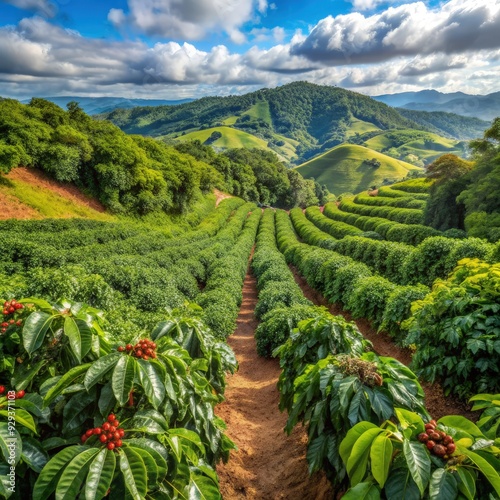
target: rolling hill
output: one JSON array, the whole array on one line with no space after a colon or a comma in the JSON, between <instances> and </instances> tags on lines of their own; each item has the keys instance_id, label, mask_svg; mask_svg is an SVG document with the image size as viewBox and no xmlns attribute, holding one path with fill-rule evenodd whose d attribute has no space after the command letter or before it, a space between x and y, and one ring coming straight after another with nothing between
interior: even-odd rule
<instances>
[{"instance_id":1,"label":"rolling hill","mask_svg":"<svg viewBox=\"0 0 500 500\"><path fill-rule=\"evenodd\" d=\"M338 195L345 192L358 193L374 185L379 186L384 180L389 179L393 181L400 180L406 176L410 170L419 170L415 166L403 161L395 159L383 154L362 146L350 144L345 144L333 148L327 152L295 168L306 178L313 177L318 182L327 186L328 190ZM379 160L380 166L376 168L368 162L373 159Z\"/></svg>"},{"instance_id":2,"label":"rolling hill","mask_svg":"<svg viewBox=\"0 0 500 500\"><path fill-rule=\"evenodd\" d=\"M388 105L412 110L425 111L451 112L455 114L471 117L475 117L484 120L491 121L496 117L500 116L500 92L497 92L485 95L472 95L459 92L449 94L438 92L434 90L425 90L418 92L408 92L375 96L373 98Z\"/></svg>"},{"instance_id":3,"label":"rolling hill","mask_svg":"<svg viewBox=\"0 0 500 500\"><path fill-rule=\"evenodd\" d=\"M88 114L93 115L103 113L110 112L116 109L128 109L139 106L144 106L177 105L192 101L192 99L172 100L146 99L132 99L120 97L97 97L75 96L55 96L51 97L41 97L45 100L52 102L65 109L67 104L73 101L78 102L80 107ZM30 99L20 101L25 104L29 103Z\"/></svg>"},{"instance_id":4,"label":"rolling hill","mask_svg":"<svg viewBox=\"0 0 500 500\"><path fill-rule=\"evenodd\" d=\"M480 136L488 124L480 120L442 113L427 113L397 110L366 96L337 87L317 85L305 82L296 82L272 89L264 89L240 96L208 97L176 106L141 107L117 110L98 116L110 120L128 133L152 136L172 143L195 139L219 149L234 147L255 147L274 151L282 161L292 164L300 164L324 153L334 147L346 142L362 145L375 135L397 130L414 130L443 135L443 139L464 140ZM439 154L443 149L440 145L433 153L423 152L419 144L412 157L411 145L403 150L401 156L393 149L391 155L420 165ZM463 147L456 143L445 151L464 151ZM221 133L221 138L209 138L213 132ZM427 144L440 142L434 139Z\"/></svg>"}]
</instances>

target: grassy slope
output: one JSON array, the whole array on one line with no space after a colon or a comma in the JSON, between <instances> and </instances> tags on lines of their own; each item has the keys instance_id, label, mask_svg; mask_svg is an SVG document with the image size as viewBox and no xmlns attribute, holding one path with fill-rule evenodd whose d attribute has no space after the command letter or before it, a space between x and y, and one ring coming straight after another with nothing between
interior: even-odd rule
<instances>
[{"instance_id":1,"label":"grassy slope","mask_svg":"<svg viewBox=\"0 0 500 500\"><path fill-rule=\"evenodd\" d=\"M354 118L351 122L349 129L346 133L346 137L352 137L357 133L361 135L366 132L377 131L381 129L372 123L361 120Z\"/></svg>"},{"instance_id":2,"label":"grassy slope","mask_svg":"<svg viewBox=\"0 0 500 500\"><path fill-rule=\"evenodd\" d=\"M248 115L256 119L261 119L267 123L271 124L271 115L269 107L269 103L266 101L259 101L245 112L243 115Z\"/></svg>"},{"instance_id":3,"label":"grassy slope","mask_svg":"<svg viewBox=\"0 0 500 500\"><path fill-rule=\"evenodd\" d=\"M105 212L101 212L74 198L57 192L46 187L42 187L36 183L29 180L15 178L7 178L2 176L0 182L0 192L13 202L21 206L28 207L27 214L31 214L26 218L71 218L73 217L109 221L115 220L115 217Z\"/></svg>"},{"instance_id":4,"label":"grassy slope","mask_svg":"<svg viewBox=\"0 0 500 500\"><path fill-rule=\"evenodd\" d=\"M446 138L433 133L426 133L426 139L419 139L407 142L395 148L403 155L410 154L414 154L428 163L445 153L452 153L460 156L464 152L457 146L458 141ZM385 133L374 137L365 142L366 147L373 149L377 151L382 151L396 146ZM393 130L387 133L394 133Z\"/></svg>"},{"instance_id":5,"label":"grassy slope","mask_svg":"<svg viewBox=\"0 0 500 500\"><path fill-rule=\"evenodd\" d=\"M408 171L416 169L413 165L387 156L365 147L350 144L337 146L326 153L297 167L299 172L306 178L314 177L319 182L326 185L330 191L336 194L347 192L359 193L372 185L380 185L384 178L397 179L404 178ZM363 163L363 159L369 160L373 158L378 160L383 164L376 169L369 165Z\"/></svg>"},{"instance_id":6,"label":"grassy slope","mask_svg":"<svg viewBox=\"0 0 500 500\"><path fill-rule=\"evenodd\" d=\"M263 140L243 131L228 127L214 127L203 130L192 132L179 137L178 139L183 141L194 140L200 140L202 143L206 141L214 131L219 131L223 136L217 140L212 144L216 147L225 148L252 148L256 147L260 148L267 149L267 143Z\"/></svg>"}]
</instances>

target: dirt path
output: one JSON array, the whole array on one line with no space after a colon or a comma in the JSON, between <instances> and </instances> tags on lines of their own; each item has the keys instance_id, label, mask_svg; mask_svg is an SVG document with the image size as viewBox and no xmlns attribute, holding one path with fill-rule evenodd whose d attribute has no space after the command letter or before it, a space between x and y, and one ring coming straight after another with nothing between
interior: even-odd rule
<instances>
[{"instance_id":1,"label":"dirt path","mask_svg":"<svg viewBox=\"0 0 500 500\"><path fill-rule=\"evenodd\" d=\"M217 189L214 189L214 194L216 197L216 207L218 206L223 199L225 199L233 197L233 196L227 193L225 193Z\"/></svg>"},{"instance_id":2,"label":"dirt path","mask_svg":"<svg viewBox=\"0 0 500 500\"><path fill-rule=\"evenodd\" d=\"M374 349L379 355L393 357L408 366L411 361L411 351L396 345L388 334L383 332L379 333L371 326L370 322L365 319L353 320L352 316L346 311L336 304L329 304L327 300L317 291L311 288L306 281L297 271L293 266L290 266L296 281L301 288L305 296L315 304L326 306L333 315L341 315L349 321L354 321L364 336L373 343ZM426 406L430 414L436 419L441 418L442 416L454 414L462 415L474 421L478 419L478 412L471 412L470 407L466 404L454 398L445 396L442 388L439 384L421 383L425 393L425 400Z\"/></svg>"},{"instance_id":3,"label":"dirt path","mask_svg":"<svg viewBox=\"0 0 500 500\"><path fill-rule=\"evenodd\" d=\"M307 438L304 428L297 427L289 437L283 431L286 421L286 414L280 413L278 407L279 395L276 385L280 372L278 361L259 357L256 351L254 332L258 324L253 314L257 300L257 291L254 277L247 273L243 289L243 300L237 323L237 330L228 340L236 355L240 365L239 371L233 376L229 376L225 402L217 406L217 414L226 421L228 427L227 434L238 446L238 451L232 453L228 464L221 464L216 468L220 478L221 491L225 500L253 499L258 500L320 500L333 498L329 483L322 473L309 477L305 457Z\"/></svg>"}]
</instances>

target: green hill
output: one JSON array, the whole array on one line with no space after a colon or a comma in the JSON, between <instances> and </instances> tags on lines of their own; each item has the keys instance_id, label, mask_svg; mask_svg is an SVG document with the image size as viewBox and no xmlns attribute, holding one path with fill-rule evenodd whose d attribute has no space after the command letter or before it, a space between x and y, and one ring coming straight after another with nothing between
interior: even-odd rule
<instances>
[{"instance_id":1,"label":"green hill","mask_svg":"<svg viewBox=\"0 0 500 500\"><path fill-rule=\"evenodd\" d=\"M465 155L466 146L465 142L443 137L434 133L411 129L402 130L389 131L370 138L363 142L362 145L396 158L402 159L415 164L422 166L431 162L443 154L450 153L460 156Z\"/></svg>"},{"instance_id":2,"label":"green hill","mask_svg":"<svg viewBox=\"0 0 500 500\"><path fill-rule=\"evenodd\" d=\"M380 185L385 179L400 180L411 170L417 170L415 166L400 160L395 159L363 146L349 144L335 147L326 153L297 167L298 171L306 178L312 177L318 182L327 186L330 191L338 194L346 192L357 193L367 189L373 185ZM379 161L381 165L377 167L369 163L373 159Z\"/></svg>"},{"instance_id":3,"label":"green hill","mask_svg":"<svg viewBox=\"0 0 500 500\"><path fill-rule=\"evenodd\" d=\"M225 126L230 127L254 136L265 143L263 147L273 150L286 158L298 157L297 162L304 161L345 141L348 137L374 131L418 127L415 123L403 117L394 109L367 96L336 87L322 86L304 82L297 82L272 89L264 89L240 96L218 97L208 97L176 106L142 107L116 110L100 116L110 120L126 132L142 135L176 137L183 133L187 136L194 131L200 132ZM289 140L298 142L293 144Z\"/></svg>"},{"instance_id":4,"label":"green hill","mask_svg":"<svg viewBox=\"0 0 500 500\"><path fill-rule=\"evenodd\" d=\"M169 141L181 141L197 138L203 143L213 131L220 131L224 136L213 143L214 147L222 149L232 147L255 147L275 151L283 161L300 164L345 142L361 145L376 135L398 130L409 130L438 133L457 139L475 137L483 122L441 113L411 113L394 109L367 96L336 87L317 85L305 82L295 82L272 89L265 89L239 96L217 97L207 97L175 106L139 107L131 109L121 109L99 116L110 120L128 133L165 138ZM389 155L422 165L428 159L439 155L442 149L423 148L417 143L416 149L432 152L415 152L414 159L404 157L412 153L410 146L400 152L392 151ZM400 147L389 143L383 146L389 148ZM447 148L446 151L457 152L459 148Z\"/></svg>"}]
</instances>

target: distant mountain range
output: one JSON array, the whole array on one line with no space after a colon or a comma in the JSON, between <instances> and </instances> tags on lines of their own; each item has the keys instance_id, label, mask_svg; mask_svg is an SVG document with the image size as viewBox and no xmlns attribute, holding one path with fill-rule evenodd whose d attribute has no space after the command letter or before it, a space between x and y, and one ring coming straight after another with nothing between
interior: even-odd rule
<instances>
[{"instance_id":1,"label":"distant mountain range","mask_svg":"<svg viewBox=\"0 0 500 500\"><path fill-rule=\"evenodd\" d=\"M148 99L131 99L119 97L93 97L71 96L57 96L53 97L44 97L42 98L52 102L65 109L68 102L74 101L78 102L81 108L88 114L92 115L110 112L116 109L128 109L139 106L143 107L148 106L177 105L192 101L194 99L170 100ZM29 103L30 99L20 101L24 103Z\"/></svg>"},{"instance_id":2,"label":"distant mountain range","mask_svg":"<svg viewBox=\"0 0 500 500\"><path fill-rule=\"evenodd\" d=\"M478 118L489 121L500 116L500 91L486 95L471 95L460 92L450 93L443 93L433 90L424 90L417 92L407 92L374 96L372 98L393 107L424 111L435 111L453 113L465 116Z\"/></svg>"}]
</instances>

